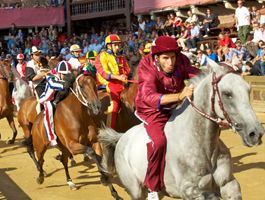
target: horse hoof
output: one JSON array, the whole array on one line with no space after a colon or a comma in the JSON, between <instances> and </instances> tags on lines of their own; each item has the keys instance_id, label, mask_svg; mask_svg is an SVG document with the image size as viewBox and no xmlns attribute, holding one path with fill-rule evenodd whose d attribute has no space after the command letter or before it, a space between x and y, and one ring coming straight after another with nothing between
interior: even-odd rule
<instances>
[{"instance_id":1,"label":"horse hoof","mask_svg":"<svg viewBox=\"0 0 265 200\"><path fill-rule=\"evenodd\" d=\"M89 157L87 156L84 157L84 162L88 162L89 161Z\"/></svg>"},{"instance_id":2,"label":"horse hoof","mask_svg":"<svg viewBox=\"0 0 265 200\"><path fill-rule=\"evenodd\" d=\"M70 188L71 191L77 190L77 187L75 185L71 185Z\"/></svg>"},{"instance_id":3,"label":"horse hoof","mask_svg":"<svg viewBox=\"0 0 265 200\"><path fill-rule=\"evenodd\" d=\"M48 174L44 171L43 170L44 177L48 177Z\"/></svg>"},{"instance_id":4,"label":"horse hoof","mask_svg":"<svg viewBox=\"0 0 265 200\"><path fill-rule=\"evenodd\" d=\"M40 178L39 176L36 180L39 185L43 183L44 181L44 177Z\"/></svg>"},{"instance_id":5,"label":"horse hoof","mask_svg":"<svg viewBox=\"0 0 265 200\"><path fill-rule=\"evenodd\" d=\"M9 140L5 143L8 144L14 144L14 141L13 140Z\"/></svg>"},{"instance_id":6,"label":"horse hoof","mask_svg":"<svg viewBox=\"0 0 265 200\"><path fill-rule=\"evenodd\" d=\"M70 162L72 167L76 165L76 161L75 160L71 160L71 162Z\"/></svg>"}]
</instances>

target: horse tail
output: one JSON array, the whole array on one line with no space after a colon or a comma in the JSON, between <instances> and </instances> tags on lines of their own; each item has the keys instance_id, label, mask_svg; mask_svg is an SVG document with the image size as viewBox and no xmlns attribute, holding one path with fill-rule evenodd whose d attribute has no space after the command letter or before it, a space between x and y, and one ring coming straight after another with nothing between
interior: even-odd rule
<instances>
[{"instance_id":1,"label":"horse tail","mask_svg":"<svg viewBox=\"0 0 265 200\"><path fill-rule=\"evenodd\" d=\"M32 134L31 136L30 134L29 138L24 137L24 142L23 140L22 144L27 147L32 147L33 148Z\"/></svg>"},{"instance_id":2,"label":"horse tail","mask_svg":"<svg viewBox=\"0 0 265 200\"><path fill-rule=\"evenodd\" d=\"M104 126L103 131L98 137L98 138L102 145L103 149L102 166L106 169L109 174L114 174L115 170L115 164L114 159L115 149L118 142L123 135L123 133L119 133L112 129Z\"/></svg>"}]
</instances>

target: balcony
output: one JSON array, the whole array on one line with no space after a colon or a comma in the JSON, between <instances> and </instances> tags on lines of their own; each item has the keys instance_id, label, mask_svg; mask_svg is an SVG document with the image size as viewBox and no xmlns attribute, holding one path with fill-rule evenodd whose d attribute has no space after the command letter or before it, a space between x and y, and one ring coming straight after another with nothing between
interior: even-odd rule
<instances>
[{"instance_id":1,"label":"balcony","mask_svg":"<svg viewBox=\"0 0 265 200\"><path fill-rule=\"evenodd\" d=\"M89 19L99 17L105 17L115 15L119 15L124 14L126 17L126 13L127 9L130 13L130 1L128 0L84 0L86 1L82 1L74 2L70 4L71 20L73 21L85 19Z\"/></svg>"}]
</instances>

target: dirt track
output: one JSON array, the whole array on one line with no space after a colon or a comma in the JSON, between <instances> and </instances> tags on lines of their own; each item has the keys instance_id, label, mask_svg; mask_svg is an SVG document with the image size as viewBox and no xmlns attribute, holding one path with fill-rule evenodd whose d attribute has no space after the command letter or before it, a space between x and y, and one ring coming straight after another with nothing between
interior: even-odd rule
<instances>
[{"instance_id":1,"label":"dirt track","mask_svg":"<svg viewBox=\"0 0 265 200\"><path fill-rule=\"evenodd\" d=\"M69 169L70 174L73 181L79 189L75 191L70 191L65 176L64 170L62 164L53 157L60 152L56 149L48 149L45 156L44 170L49 174L42 185L37 185L36 180L38 174L37 170L33 162L27 153L25 148L20 145L23 139L22 129L18 128L18 135L15 145L6 145L7 138L11 138L12 132L4 118L0 122L0 129L2 137L0 141L0 200L6 199L11 200L41 200L54 199L59 200L76 199L81 200L85 199L92 200L112 200L108 187L102 186L99 181L99 174L93 161L83 162L83 156L79 155L75 157L77 165ZM265 194L264 190L265 182L265 143L255 148L249 148L242 145L241 138L227 130L221 132L221 137L226 145L230 148L233 159L234 166L233 170L235 176L240 183L244 200L261 200L265 199ZM120 196L127 200L129 197L120 183L117 177L114 180L114 185ZM257 113L259 119L265 126L265 113ZM168 200L172 198L166 197L162 200Z\"/></svg>"}]
</instances>

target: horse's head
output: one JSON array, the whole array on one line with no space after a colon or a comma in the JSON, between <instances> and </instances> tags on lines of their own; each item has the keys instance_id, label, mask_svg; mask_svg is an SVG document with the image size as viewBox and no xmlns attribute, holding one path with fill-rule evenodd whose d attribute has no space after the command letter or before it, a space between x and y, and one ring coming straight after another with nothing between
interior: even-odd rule
<instances>
[{"instance_id":1,"label":"horse's head","mask_svg":"<svg viewBox=\"0 0 265 200\"><path fill-rule=\"evenodd\" d=\"M11 63L8 61L4 61L0 63L0 73L2 78L5 78L9 81L7 82L12 82L14 78L14 75L13 75Z\"/></svg>"},{"instance_id":2,"label":"horse's head","mask_svg":"<svg viewBox=\"0 0 265 200\"><path fill-rule=\"evenodd\" d=\"M79 102L81 99L81 103L91 109L94 114L96 115L100 113L101 109L101 103L98 97L96 81L92 76L90 73L85 72L85 73L78 75L74 84L73 89L79 97Z\"/></svg>"},{"instance_id":3,"label":"horse's head","mask_svg":"<svg viewBox=\"0 0 265 200\"><path fill-rule=\"evenodd\" d=\"M227 119L226 114L222 111L224 110L227 114L228 118L230 118L234 127L241 137L244 145L249 146L256 146L261 143L261 138L264 133L264 129L260 122L257 118L250 104L250 92L251 88L249 84L244 80L240 73L235 72L231 72L226 74L229 70L224 64L220 65L211 60L207 58L208 63L216 74L216 78L224 75L217 84L217 88L220 95L220 98L223 105L223 109L220 108L217 95L215 95L214 109L217 116L223 119Z\"/></svg>"},{"instance_id":4,"label":"horse's head","mask_svg":"<svg viewBox=\"0 0 265 200\"><path fill-rule=\"evenodd\" d=\"M57 64L61 61L61 56L62 58L61 54L56 58L57 57L53 57L49 58L47 55L46 59L48 60L48 67L49 69L53 69L56 68Z\"/></svg>"}]
</instances>

